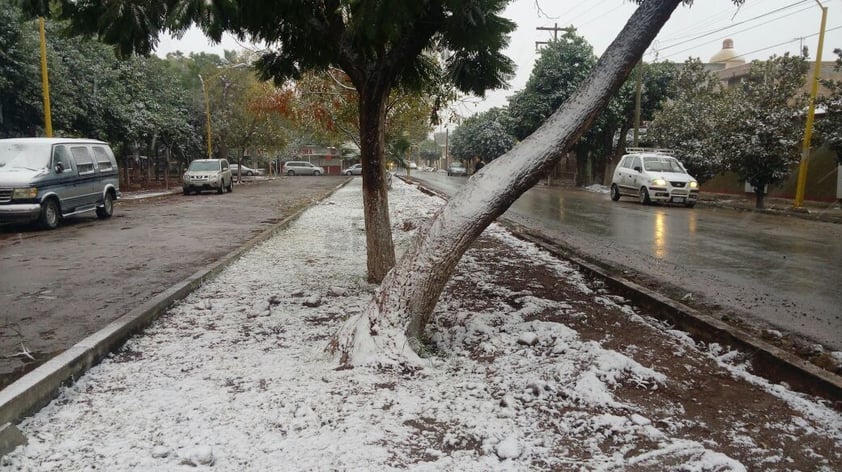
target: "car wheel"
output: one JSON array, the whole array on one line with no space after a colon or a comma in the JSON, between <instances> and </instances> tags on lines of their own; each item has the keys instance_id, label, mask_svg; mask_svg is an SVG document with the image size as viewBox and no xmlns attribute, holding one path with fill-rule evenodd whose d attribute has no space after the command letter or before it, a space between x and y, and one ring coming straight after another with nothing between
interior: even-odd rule
<instances>
[{"instance_id":1,"label":"car wheel","mask_svg":"<svg viewBox=\"0 0 842 472\"><path fill-rule=\"evenodd\" d=\"M291 170L290 169L287 173L288 176L295 176L295 172Z\"/></svg>"},{"instance_id":2,"label":"car wheel","mask_svg":"<svg viewBox=\"0 0 842 472\"><path fill-rule=\"evenodd\" d=\"M651 203L651 201L648 190L646 187L641 187L639 197L640 203L644 205L647 205Z\"/></svg>"},{"instance_id":3,"label":"car wheel","mask_svg":"<svg viewBox=\"0 0 842 472\"><path fill-rule=\"evenodd\" d=\"M230 181L228 186L227 189L228 192L231 193L233 192L233 177L231 181Z\"/></svg>"},{"instance_id":4,"label":"car wheel","mask_svg":"<svg viewBox=\"0 0 842 472\"><path fill-rule=\"evenodd\" d=\"M253 176L253 172L249 171L246 174L246 176Z\"/></svg>"},{"instance_id":5,"label":"car wheel","mask_svg":"<svg viewBox=\"0 0 842 472\"><path fill-rule=\"evenodd\" d=\"M684 205L688 208L692 208L695 207L696 203L694 202L689 202Z\"/></svg>"},{"instance_id":6,"label":"car wheel","mask_svg":"<svg viewBox=\"0 0 842 472\"><path fill-rule=\"evenodd\" d=\"M320 174L320 172L318 171L314 171L313 174L313 176L319 176Z\"/></svg>"},{"instance_id":7,"label":"car wheel","mask_svg":"<svg viewBox=\"0 0 842 472\"><path fill-rule=\"evenodd\" d=\"M352 174L352 172L348 171L349 172L345 172L346 177L347 176L351 176Z\"/></svg>"},{"instance_id":8,"label":"car wheel","mask_svg":"<svg viewBox=\"0 0 842 472\"><path fill-rule=\"evenodd\" d=\"M183 188L183 195L188 195L190 194L190 190L188 188L184 187Z\"/></svg>"},{"instance_id":9,"label":"car wheel","mask_svg":"<svg viewBox=\"0 0 842 472\"><path fill-rule=\"evenodd\" d=\"M103 219L110 218L113 213L113 198L110 191L105 194L102 206L96 208L96 213L98 218Z\"/></svg>"},{"instance_id":10,"label":"car wheel","mask_svg":"<svg viewBox=\"0 0 842 472\"><path fill-rule=\"evenodd\" d=\"M58 205L55 199L51 198L43 202L41 206L41 212L39 218L39 222L41 226L47 229L54 229L58 227L60 220L60 213Z\"/></svg>"},{"instance_id":11,"label":"car wheel","mask_svg":"<svg viewBox=\"0 0 842 472\"><path fill-rule=\"evenodd\" d=\"M224 192L225 188L224 181L222 182L220 182L220 186L218 187L217 192L218 194L222 194Z\"/></svg>"},{"instance_id":12,"label":"car wheel","mask_svg":"<svg viewBox=\"0 0 842 472\"><path fill-rule=\"evenodd\" d=\"M618 187L616 184L612 184L610 191L610 197L612 201L617 201L620 199L620 195Z\"/></svg>"}]
</instances>

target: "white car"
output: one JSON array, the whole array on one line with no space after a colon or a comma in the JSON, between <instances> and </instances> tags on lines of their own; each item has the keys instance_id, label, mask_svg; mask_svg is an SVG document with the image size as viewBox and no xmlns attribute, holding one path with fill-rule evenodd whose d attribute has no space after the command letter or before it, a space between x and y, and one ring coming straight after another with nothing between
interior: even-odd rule
<instances>
[{"instance_id":1,"label":"white car","mask_svg":"<svg viewBox=\"0 0 842 472\"><path fill-rule=\"evenodd\" d=\"M355 164L350 167L344 170L343 173L348 176L355 175L361 175L362 171L362 164Z\"/></svg>"},{"instance_id":2,"label":"white car","mask_svg":"<svg viewBox=\"0 0 842 472\"><path fill-rule=\"evenodd\" d=\"M226 189L229 193L233 191L233 178L228 161L225 159L197 159L192 161L182 177L183 195L189 195L192 191L198 194L205 190L215 190L221 195Z\"/></svg>"},{"instance_id":3,"label":"white car","mask_svg":"<svg viewBox=\"0 0 842 472\"><path fill-rule=\"evenodd\" d=\"M230 164L230 168L233 176L235 176L239 174L243 176L249 176L260 175L259 170L253 169L248 167L244 165L240 166L237 164Z\"/></svg>"},{"instance_id":4,"label":"white car","mask_svg":"<svg viewBox=\"0 0 842 472\"><path fill-rule=\"evenodd\" d=\"M654 151L644 151L624 155L614 171L610 189L611 200L616 201L623 196L637 197L642 205L654 202L683 204L688 207L693 207L698 202L699 186L695 178L689 175L681 163L675 158L665 153Z\"/></svg>"},{"instance_id":5,"label":"white car","mask_svg":"<svg viewBox=\"0 0 842 472\"><path fill-rule=\"evenodd\" d=\"M302 175L310 175L317 176L325 174L325 169L319 166L316 166L306 161L289 161L284 164L281 172L289 176Z\"/></svg>"}]
</instances>

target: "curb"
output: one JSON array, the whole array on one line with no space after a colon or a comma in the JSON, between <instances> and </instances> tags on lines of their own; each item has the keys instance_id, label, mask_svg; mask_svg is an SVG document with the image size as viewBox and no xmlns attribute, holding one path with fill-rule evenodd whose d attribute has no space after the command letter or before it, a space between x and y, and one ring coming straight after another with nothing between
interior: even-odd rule
<instances>
[{"instance_id":1,"label":"curb","mask_svg":"<svg viewBox=\"0 0 842 472\"><path fill-rule=\"evenodd\" d=\"M13 424L36 412L55 398L62 386L72 383L133 335L142 331L177 301L181 300L207 280L211 279L253 247L269 239L296 220L315 203L323 201L348 183L348 179L281 221L252 238L235 250L225 255L215 262L210 263L181 282L160 293L140 306L130 311L109 324L20 378L0 391L0 425Z\"/></svg>"},{"instance_id":2,"label":"curb","mask_svg":"<svg viewBox=\"0 0 842 472\"><path fill-rule=\"evenodd\" d=\"M751 363L757 374L772 382L785 383L794 390L822 397L832 402L835 409L842 410L842 377L834 374L728 324L622 277L612 274L584 256L559 243L534 232L516 223L500 218L499 222L517 236L535 244L556 256L572 262L587 273L605 280L613 289L630 298L637 304L650 310L653 317L670 323L677 328L688 333L694 340L709 343L715 342L733 347L751 356Z\"/></svg>"},{"instance_id":3,"label":"curb","mask_svg":"<svg viewBox=\"0 0 842 472\"><path fill-rule=\"evenodd\" d=\"M821 397L830 401L833 408L842 411L842 377L812 364L788 352L708 315L633 282L623 277L614 274L600 266L600 262L565 246L561 243L500 216L497 221L516 236L539 246L555 256L572 262L585 272L603 280L615 290L633 300L636 304L648 309L655 318L665 321L686 332L695 340L707 343L715 342L733 347L751 355L751 364L757 373L771 382L785 382L791 389ZM427 193L448 200L448 196L415 180L401 179Z\"/></svg>"}]
</instances>

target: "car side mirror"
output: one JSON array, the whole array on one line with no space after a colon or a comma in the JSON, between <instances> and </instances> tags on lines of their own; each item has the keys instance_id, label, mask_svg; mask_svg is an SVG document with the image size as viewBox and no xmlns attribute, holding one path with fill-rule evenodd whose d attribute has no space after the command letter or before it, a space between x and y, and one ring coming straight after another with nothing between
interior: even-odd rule
<instances>
[{"instance_id":1,"label":"car side mirror","mask_svg":"<svg viewBox=\"0 0 842 472\"><path fill-rule=\"evenodd\" d=\"M57 162L55 166L55 172L58 174L62 173L64 169L63 170L63 166L61 162Z\"/></svg>"},{"instance_id":2,"label":"car side mirror","mask_svg":"<svg viewBox=\"0 0 842 472\"><path fill-rule=\"evenodd\" d=\"M637 166L633 168L635 171L639 173L642 172L642 168L639 166Z\"/></svg>"}]
</instances>

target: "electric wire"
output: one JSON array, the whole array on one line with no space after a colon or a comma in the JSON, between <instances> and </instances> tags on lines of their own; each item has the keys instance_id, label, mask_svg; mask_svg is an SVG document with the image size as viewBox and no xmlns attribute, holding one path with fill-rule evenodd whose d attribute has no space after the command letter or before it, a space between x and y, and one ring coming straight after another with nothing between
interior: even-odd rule
<instances>
[{"instance_id":1,"label":"electric wire","mask_svg":"<svg viewBox=\"0 0 842 472\"><path fill-rule=\"evenodd\" d=\"M745 20L701 34L689 39L665 46L660 48L661 51L672 48L709 36L729 29L770 15L787 9L796 4L794 4L776 9L755 17ZM806 10L812 7L806 7L804 9L789 13L778 18L777 19L788 17Z\"/></svg>"},{"instance_id":2,"label":"electric wire","mask_svg":"<svg viewBox=\"0 0 842 472\"><path fill-rule=\"evenodd\" d=\"M774 19L736 31L730 32L726 35L712 40L694 44L693 46L681 50L664 56L664 58L668 58L676 56L704 45L717 43L730 36L755 29L796 14L811 9L812 5L808 7ZM663 50L667 48L660 48L659 52Z\"/></svg>"}]
</instances>

